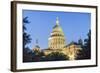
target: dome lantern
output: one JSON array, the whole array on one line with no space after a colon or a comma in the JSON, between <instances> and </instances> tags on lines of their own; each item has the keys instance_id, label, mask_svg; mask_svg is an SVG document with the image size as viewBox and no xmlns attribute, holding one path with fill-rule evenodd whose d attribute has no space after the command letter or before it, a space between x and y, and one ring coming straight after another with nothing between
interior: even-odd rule
<instances>
[{"instance_id":1,"label":"dome lantern","mask_svg":"<svg viewBox=\"0 0 100 73\"><path fill-rule=\"evenodd\" d=\"M56 17L56 25L59 25L59 19L60 18Z\"/></svg>"}]
</instances>

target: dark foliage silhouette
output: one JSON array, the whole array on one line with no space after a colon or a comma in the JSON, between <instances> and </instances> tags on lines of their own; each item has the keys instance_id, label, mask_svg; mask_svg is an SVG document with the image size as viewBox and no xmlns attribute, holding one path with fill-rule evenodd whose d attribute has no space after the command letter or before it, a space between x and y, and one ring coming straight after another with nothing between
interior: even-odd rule
<instances>
[{"instance_id":1,"label":"dark foliage silhouette","mask_svg":"<svg viewBox=\"0 0 100 73\"><path fill-rule=\"evenodd\" d=\"M87 35L89 37L85 39L84 42L84 55L85 53L84 58L87 59L91 59L91 31L90 29Z\"/></svg>"},{"instance_id":2,"label":"dark foliage silhouette","mask_svg":"<svg viewBox=\"0 0 100 73\"><path fill-rule=\"evenodd\" d=\"M25 25L31 23L28 21L28 17L24 17L26 18L23 18L23 62L28 62L32 61L32 51L29 49L28 44L31 43L30 33L29 35L27 32L27 27L26 29Z\"/></svg>"},{"instance_id":3,"label":"dark foliage silhouette","mask_svg":"<svg viewBox=\"0 0 100 73\"><path fill-rule=\"evenodd\" d=\"M78 43L80 44L78 45L81 45L82 50L80 50L80 52L77 57L77 59L91 59L91 31L90 29L87 35L87 37L88 38L84 39L84 44L83 46L82 41L81 39Z\"/></svg>"},{"instance_id":4,"label":"dark foliage silhouette","mask_svg":"<svg viewBox=\"0 0 100 73\"><path fill-rule=\"evenodd\" d=\"M51 53L46 56L46 60L49 61L57 61L64 60L68 60L68 57L62 53L58 52L53 52Z\"/></svg>"}]
</instances>

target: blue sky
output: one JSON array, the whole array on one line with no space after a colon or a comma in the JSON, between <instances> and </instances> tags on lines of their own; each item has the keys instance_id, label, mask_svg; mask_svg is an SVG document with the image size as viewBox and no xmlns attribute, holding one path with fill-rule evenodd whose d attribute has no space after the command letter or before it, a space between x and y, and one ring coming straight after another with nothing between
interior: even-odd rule
<instances>
[{"instance_id":1,"label":"blue sky","mask_svg":"<svg viewBox=\"0 0 100 73\"><path fill-rule=\"evenodd\" d=\"M56 17L59 17L60 25L62 27L66 40L66 45L70 43L72 41L73 41L77 42L80 37L83 41L86 37L87 39L87 34L90 28L91 20L90 21L91 17L91 14L89 13L84 13L80 12L82 13L76 12L57 12L53 11L55 12L47 11L41 11L27 10L23 10L23 18L28 16L28 21L29 19L30 23L26 25L27 29L27 34L28 32L31 36L32 40L30 44L28 46L31 48L29 49L33 49L36 44L36 39L38 39L38 43L41 48L41 49L45 49L48 48L48 39L50 35L50 34L52 31L53 27L56 23Z\"/></svg>"}]
</instances>

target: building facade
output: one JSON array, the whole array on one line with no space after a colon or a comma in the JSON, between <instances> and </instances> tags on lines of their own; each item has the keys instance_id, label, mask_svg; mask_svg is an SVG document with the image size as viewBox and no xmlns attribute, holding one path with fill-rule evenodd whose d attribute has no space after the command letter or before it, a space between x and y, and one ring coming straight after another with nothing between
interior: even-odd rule
<instances>
[{"instance_id":1,"label":"building facade","mask_svg":"<svg viewBox=\"0 0 100 73\"><path fill-rule=\"evenodd\" d=\"M53 52L60 52L66 55L67 58L68 56L69 60L75 60L75 58L76 58L78 53L80 52L78 51L82 49L81 46L76 43L72 42L69 44L65 43L67 42L65 37L64 34L64 33L60 25L60 23L58 17L57 17L55 26L54 26L49 38L48 39L48 48L43 50L44 54L47 55ZM37 48L40 49L40 48L41 47ZM36 48L35 50L37 50Z\"/></svg>"}]
</instances>

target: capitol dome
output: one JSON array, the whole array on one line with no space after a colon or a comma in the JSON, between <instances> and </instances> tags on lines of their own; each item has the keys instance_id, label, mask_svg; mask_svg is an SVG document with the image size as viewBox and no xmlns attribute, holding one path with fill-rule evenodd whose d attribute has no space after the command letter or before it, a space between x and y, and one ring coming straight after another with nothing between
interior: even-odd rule
<instances>
[{"instance_id":1,"label":"capitol dome","mask_svg":"<svg viewBox=\"0 0 100 73\"><path fill-rule=\"evenodd\" d=\"M53 28L53 30L50 35L49 40L49 48L52 49L62 49L65 45L65 39L63 31L59 23L59 20L57 16L56 23L56 24Z\"/></svg>"}]
</instances>

